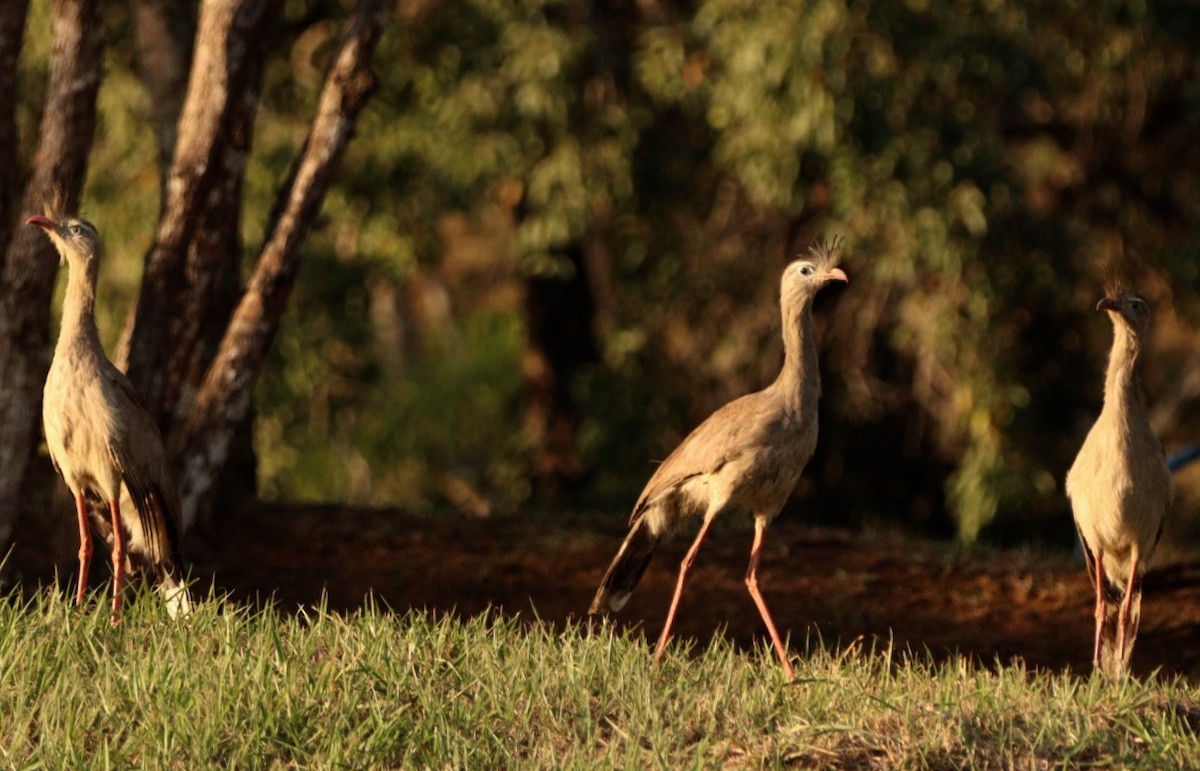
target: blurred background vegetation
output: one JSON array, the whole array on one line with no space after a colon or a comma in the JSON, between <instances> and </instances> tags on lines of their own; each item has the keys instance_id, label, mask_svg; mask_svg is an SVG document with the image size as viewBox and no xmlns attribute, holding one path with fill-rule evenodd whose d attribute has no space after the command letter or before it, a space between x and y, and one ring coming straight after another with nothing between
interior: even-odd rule
<instances>
[{"instance_id":1,"label":"blurred background vegetation","mask_svg":"<svg viewBox=\"0 0 1200 771\"><path fill-rule=\"evenodd\" d=\"M781 360L776 282L785 262L822 234L844 234L851 285L822 306L824 392L821 447L798 493L805 516L855 524L875 522L966 538L1067 540L1072 529L1061 480L1100 405L1109 323L1094 309L1108 264L1118 264L1157 305L1156 339L1145 370L1154 423L1169 451L1200 437L1200 373L1196 329L1200 316L1200 65L1200 6L1182 2L723 0L671 3L654 0L402 0L375 58L381 87L368 105L312 237L291 306L257 391L259 490L264 498L504 513L530 506L625 508L676 441L725 400L769 383ZM158 209L157 149L136 67L131 4L112 3L107 13L110 44L84 212L105 232L109 257L102 271L100 325L110 351L119 346ZM334 0L289 0L267 73L246 195L246 228L259 227L304 133L348 4ZM32 154L48 55L48 0L35 1L22 60L22 135ZM1200 471L1182 475L1180 513L1189 517L1200 490Z\"/></svg>"}]
</instances>

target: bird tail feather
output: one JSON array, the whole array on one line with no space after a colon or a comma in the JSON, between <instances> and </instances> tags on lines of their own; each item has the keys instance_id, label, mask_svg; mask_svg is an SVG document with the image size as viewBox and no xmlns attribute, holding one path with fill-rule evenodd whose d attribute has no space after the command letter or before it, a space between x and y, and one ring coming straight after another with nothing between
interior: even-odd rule
<instances>
[{"instance_id":1,"label":"bird tail feather","mask_svg":"<svg viewBox=\"0 0 1200 771\"><path fill-rule=\"evenodd\" d=\"M194 608L186 582L179 577L174 569L165 569L160 572L155 588L162 595L169 616L173 619L190 615Z\"/></svg>"},{"instance_id":2,"label":"bird tail feather","mask_svg":"<svg viewBox=\"0 0 1200 771\"><path fill-rule=\"evenodd\" d=\"M652 533L644 518L639 518L634 524L603 578L589 609L589 614L600 614L619 611L626 603L630 595L640 580L660 540L658 535Z\"/></svg>"}]
</instances>

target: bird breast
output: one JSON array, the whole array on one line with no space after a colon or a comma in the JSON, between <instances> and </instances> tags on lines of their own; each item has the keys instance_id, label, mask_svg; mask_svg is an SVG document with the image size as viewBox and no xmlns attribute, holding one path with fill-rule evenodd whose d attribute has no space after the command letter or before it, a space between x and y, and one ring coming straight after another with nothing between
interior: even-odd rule
<instances>
[{"instance_id":1,"label":"bird breast","mask_svg":"<svg viewBox=\"0 0 1200 771\"><path fill-rule=\"evenodd\" d=\"M785 447L777 451L764 453L756 461L732 465L728 476L731 480L730 500L741 508L754 512L758 516L774 517L795 488L803 469L812 455L812 450L796 446L790 453Z\"/></svg>"},{"instance_id":2,"label":"bird breast","mask_svg":"<svg viewBox=\"0 0 1200 771\"><path fill-rule=\"evenodd\" d=\"M120 429L112 405L116 397L111 392L113 385L101 376L91 376L87 367L73 367L70 362L56 358L47 378L44 394L44 425L48 448L69 486L75 493L93 490L107 500L114 500L120 492L121 472L112 459L111 448L117 444Z\"/></svg>"},{"instance_id":3,"label":"bird breast","mask_svg":"<svg viewBox=\"0 0 1200 771\"><path fill-rule=\"evenodd\" d=\"M1066 488L1080 532L1090 548L1116 560L1112 570L1121 572L1120 564L1126 562L1134 548L1145 559L1153 549L1173 493L1173 484L1159 445L1147 426L1143 432L1124 423L1114 423L1103 416L1090 431L1067 477Z\"/></svg>"}]
</instances>

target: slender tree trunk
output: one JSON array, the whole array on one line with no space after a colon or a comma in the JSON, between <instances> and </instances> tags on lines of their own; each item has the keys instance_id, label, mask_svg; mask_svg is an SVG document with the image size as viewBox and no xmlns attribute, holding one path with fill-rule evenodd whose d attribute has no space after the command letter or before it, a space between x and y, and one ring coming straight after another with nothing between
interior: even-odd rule
<instances>
[{"instance_id":1,"label":"slender tree trunk","mask_svg":"<svg viewBox=\"0 0 1200 771\"><path fill-rule=\"evenodd\" d=\"M319 212L334 171L353 130L358 115L376 82L369 65L377 40L389 15L392 0L360 0L344 33L322 91L312 129L289 180L278 197L259 260L195 400L195 404L176 446L185 531L212 497L218 473L227 460L233 435L252 407L253 387L291 292L309 228Z\"/></svg>"},{"instance_id":2,"label":"slender tree trunk","mask_svg":"<svg viewBox=\"0 0 1200 771\"><path fill-rule=\"evenodd\" d=\"M165 201L165 185L175 148L177 127L184 100L196 26L193 4L169 0L135 0L136 36L140 77L148 92L154 116L154 129L159 148L159 165Z\"/></svg>"},{"instance_id":3,"label":"slender tree trunk","mask_svg":"<svg viewBox=\"0 0 1200 771\"><path fill-rule=\"evenodd\" d=\"M561 254L574 268L568 278L532 276L526 281L525 308L529 342L522 368L526 387L526 429L535 447L532 471L535 495L551 496L582 481L583 469L576 442L578 415L571 391L575 378L586 365L597 361L599 357L594 330L595 310L584 246L575 244Z\"/></svg>"},{"instance_id":4,"label":"slender tree trunk","mask_svg":"<svg viewBox=\"0 0 1200 771\"><path fill-rule=\"evenodd\" d=\"M557 253L572 267L567 277L530 276L525 283L524 307L528 341L522 364L524 387L524 425L534 453L530 470L535 496L546 498L570 491L584 483L584 468L577 441L580 418L573 391L578 376L588 366L601 360L598 333L611 309L607 260L601 237L608 216L594 209L589 233ZM629 47L645 23L666 23L665 11L653 0L629 3L618 0L604 0L598 3L569 4L562 19L565 28L590 40L578 64L580 77L588 90L619 103L618 94L627 94L635 89ZM604 103L585 98L572 105L571 122L574 135L589 143L602 132Z\"/></svg>"},{"instance_id":5,"label":"slender tree trunk","mask_svg":"<svg viewBox=\"0 0 1200 771\"><path fill-rule=\"evenodd\" d=\"M22 485L36 441L41 405L41 391L49 364L49 312L58 263L53 245L31 228L21 228L8 246L0 287L0 544L8 543L22 497ZM25 213L40 212L44 201L57 200L63 208L76 209L86 174L88 156L92 145L96 114L96 98L102 76L104 45L103 0L56 0L53 9L53 46L46 103L43 112L37 158L22 206ZM7 22L0 29L9 30Z\"/></svg>"},{"instance_id":6,"label":"slender tree trunk","mask_svg":"<svg viewBox=\"0 0 1200 771\"><path fill-rule=\"evenodd\" d=\"M198 225L187 249L186 275L189 279L180 312L186 337L167 347L168 360L161 367L174 374L166 383L162 409L170 412L160 416L168 436L176 434L181 428L242 291L240 270L242 253L240 230L246 162L250 152L259 103L267 46L251 48L240 66L242 88L227 93L231 103L224 119L223 134L218 138L221 173L205 201ZM196 23L187 5L156 0L138 0L138 46L142 77L155 106L156 132L159 141L164 203L176 142L177 126L182 109ZM233 456L221 478L221 506L229 509L256 490L257 475L253 444L253 418L251 414L236 431ZM269 8L255 28L264 33L277 12ZM226 70L240 69L238 65L226 64Z\"/></svg>"},{"instance_id":7,"label":"slender tree trunk","mask_svg":"<svg viewBox=\"0 0 1200 771\"><path fill-rule=\"evenodd\" d=\"M17 64L23 42L23 32L27 11L27 0L8 0L0 10L0 169L9 169L8 178L0 181L0 271L4 266L14 220L17 196L20 162L18 155L19 141L15 119L17 99Z\"/></svg>"},{"instance_id":8,"label":"slender tree trunk","mask_svg":"<svg viewBox=\"0 0 1200 771\"><path fill-rule=\"evenodd\" d=\"M168 366L181 368L181 391L178 396L170 431L172 436L180 436L204 378L216 355L226 328L242 295L241 262L243 251L240 229L245 171L259 101L261 72L247 79L255 86L245 88L238 98L222 160L228 172L209 199L203 215L203 222L189 251L188 270L197 279L187 297L186 315L198 321L189 359L171 361ZM254 495L257 488L257 465L253 442L254 413L252 408L235 427L228 459L218 476L219 484L214 503L221 512L232 510L243 500ZM220 522L205 522L217 526Z\"/></svg>"},{"instance_id":9,"label":"slender tree trunk","mask_svg":"<svg viewBox=\"0 0 1200 771\"><path fill-rule=\"evenodd\" d=\"M236 228L240 203L221 200L226 194L240 195L242 172L267 48L264 44L282 0L205 0L200 11L196 47L165 194L158 230L146 260L145 273L128 338L126 370L164 434L170 437L193 362L202 346L203 318L222 283L218 278L231 258L213 245L228 245L228 228ZM222 217L221 231L211 238L203 227Z\"/></svg>"}]
</instances>

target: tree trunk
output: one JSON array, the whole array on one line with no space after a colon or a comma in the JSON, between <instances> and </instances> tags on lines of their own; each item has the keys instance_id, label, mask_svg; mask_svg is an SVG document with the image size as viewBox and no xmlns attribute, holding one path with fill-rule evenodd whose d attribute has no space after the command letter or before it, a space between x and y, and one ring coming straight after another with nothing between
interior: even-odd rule
<instances>
[{"instance_id":1,"label":"tree trunk","mask_svg":"<svg viewBox=\"0 0 1200 771\"><path fill-rule=\"evenodd\" d=\"M353 130L358 114L376 83L368 65L390 10L391 0L360 0L343 36L322 91L312 128L287 184L279 194L259 260L197 395L195 404L179 438L176 454L185 531L212 497L217 474L227 460L234 432L251 410L253 387L291 292L307 234L320 209L337 164Z\"/></svg>"},{"instance_id":2,"label":"tree trunk","mask_svg":"<svg viewBox=\"0 0 1200 771\"><path fill-rule=\"evenodd\" d=\"M173 425L180 416L180 401L202 343L204 318L223 282L219 278L232 258L218 247L229 245L229 229L236 231L240 202L224 199L231 194L240 198L241 180L267 46L263 45L282 1L206 0L201 7L194 55L172 163L167 177L162 213L154 242L146 258L143 282L129 332L126 358L127 372L169 442ZM220 232L212 236L203 228L220 219Z\"/></svg>"},{"instance_id":3,"label":"tree trunk","mask_svg":"<svg viewBox=\"0 0 1200 771\"><path fill-rule=\"evenodd\" d=\"M583 245L575 245L561 252L573 268L568 278L532 276L526 281L525 308L529 342L522 368L526 387L526 429L534 445L535 454L531 471L536 496L551 496L581 483L583 467L576 444L578 417L571 391L574 380L584 366L597 361L599 357L594 328L595 307Z\"/></svg>"},{"instance_id":4,"label":"tree trunk","mask_svg":"<svg viewBox=\"0 0 1200 771\"><path fill-rule=\"evenodd\" d=\"M42 389L49 364L49 313L58 262L53 245L32 228L21 228L12 240L3 263L3 283L0 287L0 544L8 543L17 514L28 463L35 448ZM104 46L103 0L58 0L53 7L53 46L46 103L44 107L36 163L23 203L23 213L40 212L43 204L54 199L65 209L76 210L84 180L95 127L96 98L102 75Z\"/></svg>"},{"instance_id":5,"label":"tree trunk","mask_svg":"<svg viewBox=\"0 0 1200 771\"><path fill-rule=\"evenodd\" d=\"M245 169L259 103L262 59L259 58L259 71L247 79L254 87L247 87L238 97L222 160L228 172L209 199L203 215L203 222L189 251L188 270L197 279L187 297L186 317L198 319L190 359L170 361L167 366L182 369L179 380L182 389L177 398L170 433L176 437L181 434L205 375L216 355L227 325L235 310L242 293L241 262L243 251L240 228ZM257 464L253 444L254 413L251 409L235 427L229 457L218 475L219 487L214 502L219 512L233 510L245 499L254 495L257 489ZM206 517L206 524L220 525Z\"/></svg>"},{"instance_id":6,"label":"tree trunk","mask_svg":"<svg viewBox=\"0 0 1200 771\"><path fill-rule=\"evenodd\" d=\"M19 141L15 119L17 98L17 64L22 46L23 32L28 7L27 0L9 0L0 11L0 169L9 169L8 179L0 181L0 271L4 266L16 212L17 177L16 170L20 168L20 160L18 155Z\"/></svg>"},{"instance_id":7,"label":"tree trunk","mask_svg":"<svg viewBox=\"0 0 1200 771\"><path fill-rule=\"evenodd\" d=\"M159 165L165 201L165 185L175 148L177 127L185 95L196 22L191 4L166 0L135 0L136 39L140 77L149 95L154 116L154 129L159 148Z\"/></svg>"},{"instance_id":8,"label":"tree trunk","mask_svg":"<svg viewBox=\"0 0 1200 771\"><path fill-rule=\"evenodd\" d=\"M268 47L249 47L242 63L225 63L224 71L240 70L241 88L225 92L230 102L221 125L209 127L222 133L216 139L220 175L214 182L188 246L186 264L187 285L178 308L184 339L173 339L163 352L169 359L159 365L172 376L164 381L160 419L167 436L177 435L191 408L200 383L212 360L241 293L241 244L240 229L245 171L260 100L262 74ZM138 0L138 43L142 77L154 103L162 169L163 201L175 151L177 126L182 107L195 20L189 17L186 5L165 3L161 0ZM257 476L253 444L253 417L249 415L236 432L234 458L221 475L221 508L231 508L256 490ZM247 34L265 35L278 10L269 6L257 21L246 25ZM218 22L235 22L234 15L208 16L206 33ZM215 68L207 67L205 76L212 77Z\"/></svg>"}]
</instances>

